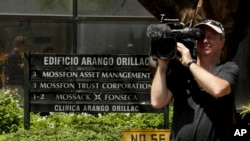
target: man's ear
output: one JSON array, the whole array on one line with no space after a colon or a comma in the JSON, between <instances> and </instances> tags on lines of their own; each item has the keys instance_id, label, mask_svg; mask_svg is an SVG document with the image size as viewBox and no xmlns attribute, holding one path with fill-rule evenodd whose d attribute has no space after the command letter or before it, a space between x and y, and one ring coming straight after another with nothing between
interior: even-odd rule
<instances>
[{"instance_id":1,"label":"man's ear","mask_svg":"<svg viewBox=\"0 0 250 141\"><path fill-rule=\"evenodd\" d=\"M221 43L221 49L223 49L225 45L226 39L224 38L220 39L222 40Z\"/></svg>"}]
</instances>

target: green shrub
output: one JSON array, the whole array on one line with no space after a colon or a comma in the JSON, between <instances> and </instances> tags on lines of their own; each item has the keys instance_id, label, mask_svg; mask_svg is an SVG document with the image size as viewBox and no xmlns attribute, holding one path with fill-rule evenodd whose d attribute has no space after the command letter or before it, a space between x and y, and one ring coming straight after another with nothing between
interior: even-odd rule
<instances>
[{"instance_id":1,"label":"green shrub","mask_svg":"<svg viewBox=\"0 0 250 141\"><path fill-rule=\"evenodd\" d=\"M242 111L240 113L241 117L244 118L246 114L250 112L250 103L248 103L246 104L242 106L241 105Z\"/></svg>"},{"instance_id":2,"label":"green shrub","mask_svg":"<svg viewBox=\"0 0 250 141\"><path fill-rule=\"evenodd\" d=\"M23 116L23 110L19 105L19 99L18 95L10 91L6 90L7 91L1 90L0 91L0 134L8 133L17 131L21 127Z\"/></svg>"},{"instance_id":3,"label":"green shrub","mask_svg":"<svg viewBox=\"0 0 250 141\"><path fill-rule=\"evenodd\" d=\"M131 129L160 129L164 128L164 117L163 113L115 113L99 114L75 113L52 113L48 116L42 116L38 113L30 113L30 130L25 130L23 126L24 123L23 118L23 109L18 105L19 97L15 94L8 91L0 91L0 129L1 127L0 140L3 141L41 141L45 140L54 141L97 141L121 141L123 131ZM172 110L172 106L170 106L170 114L169 112L170 119L170 124L171 126ZM9 134L2 134L7 133Z\"/></svg>"},{"instance_id":4,"label":"green shrub","mask_svg":"<svg viewBox=\"0 0 250 141\"><path fill-rule=\"evenodd\" d=\"M121 141L122 135L122 131L128 129L142 129L159 128L163 127L163 114L149 114L137 113L139 114L131 113L111 113L99 115L94 115L83 113L51 113L51 115L44 117L39 116L39 114L31 114L31 123L30 130L26 130L22 129L14 133L8 135L7 139L13 141L17 140L20 141L40 141L44 140L55 141L90 141Z\"/></svg>"}]
</instances>

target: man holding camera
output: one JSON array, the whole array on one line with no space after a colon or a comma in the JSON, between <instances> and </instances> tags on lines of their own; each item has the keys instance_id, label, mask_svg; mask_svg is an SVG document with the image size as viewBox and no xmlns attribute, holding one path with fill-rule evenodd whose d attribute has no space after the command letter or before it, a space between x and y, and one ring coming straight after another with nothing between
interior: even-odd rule
<instances>
[{"instance_id":1,"label":"man holding camera","mask_svg":"<svg viewBox=\"0 0 250 141\"><path fill-rule=\"evenodd\" d=\"M157 59L157 63L151 89L151 105L156 108L161 108L167 105L171 100L175 100L173 104L174 108L173 121L172 126L171 141L230 141L232 137L233 121L235 112L234 95L234 91L236 86L239 70L238 66L232 62L225 62L220 60L220 55L225 43L225 34L223 26L219 22L210 19L202 21L193 27L202 29L204 32L204 39L196 41L195 46L197 50L197 55L195 59L192 58L190 51L184 44L177 42L177 50L180 54L176 56L176 59Z\"/></svg>"}]
</instances>

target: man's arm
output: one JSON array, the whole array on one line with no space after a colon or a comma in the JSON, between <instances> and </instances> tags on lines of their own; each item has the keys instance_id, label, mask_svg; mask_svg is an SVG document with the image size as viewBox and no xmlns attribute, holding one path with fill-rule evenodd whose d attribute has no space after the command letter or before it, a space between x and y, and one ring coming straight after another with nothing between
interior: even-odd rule
<instances>
[{"instance_id":1,"label":"man's arm","mask_svg":"<svg viewBox=\"0 0 250 141\"><path fill-rule=\"evenodd\" d=\"M202 88L208 93L215 97L222 97L230 93L231 93L231 87L230 83L226 80L214 75L203 68L197 64L194 63L189 66L190 70L195 79Z\"/></svg>"},{"instance_id":2,"label":"man's arm","mask_svg":"<svg viewBox=\"0 0 250 141\"><path fill-rule=\"evenodd\" d=\"M208 93L213 96L217 98L220 97L222 97L230 93L231 91L231 87L230 82L217 76L211 73L199 65L195 63L192 63L189 67L190 70L195 79L202 88ZM177 57L177 61L178 59L183 65L187 67L188 66L188 62L192 59L189 51L183 44L177 43L177 49L181 54L182 55L181 57Z\"/></svg>"},{"instance_id":3,"label":"man's arm","mask_svg":"<svg viewBox=\"0 0 250 141\"><path fill-rule=\"evenodd\" d=\"M167 73L168 60L160 60L160 59L156 62L158 63L154 76L151 88L151 103L154 108L161 108L168 104L171 100L172 99L172 95L171 91L167 88L166 77L167 79Z\"/></svg>"}]
</instances>

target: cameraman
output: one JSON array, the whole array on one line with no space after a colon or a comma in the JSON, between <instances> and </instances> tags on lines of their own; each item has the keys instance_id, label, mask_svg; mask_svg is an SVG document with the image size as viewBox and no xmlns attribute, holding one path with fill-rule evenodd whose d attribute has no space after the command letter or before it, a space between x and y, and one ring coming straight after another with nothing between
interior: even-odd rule
<instances>
[{"instance_id":1,"label":"cameraman","mask_svg":"<svg viewBox=\"0 0 250 141\"><path fill-rule=\"evenodd\" d=\"M189 49L181 43L177 43L177 49L180 54L174 60L168 60L158 59L154 76L152 83L151 94L151 102L153 107L157 108L161 108L167 105L171 100L175 100L173 104L174 108L173 121L172 126L171 141L230 141L232 134L233 122L235 111L234 96L234 92L238 76L239 68L234 62L225 62L220 60L220 55L225 43L225 34L224 29L220 23L216 21L208 19L202 21L193 27L201 28L205 33L204 39L200 41L196 41L197 55L197 59L192 59Z\"/></svg>"}]
</instances>

